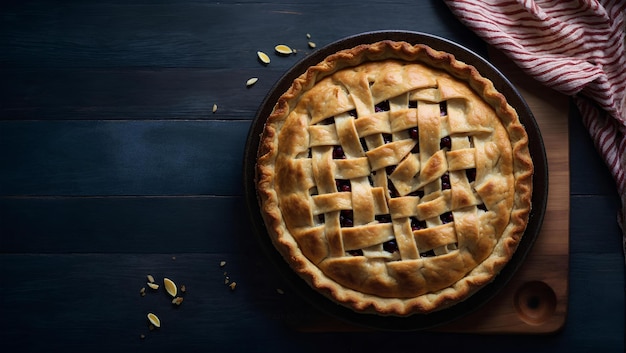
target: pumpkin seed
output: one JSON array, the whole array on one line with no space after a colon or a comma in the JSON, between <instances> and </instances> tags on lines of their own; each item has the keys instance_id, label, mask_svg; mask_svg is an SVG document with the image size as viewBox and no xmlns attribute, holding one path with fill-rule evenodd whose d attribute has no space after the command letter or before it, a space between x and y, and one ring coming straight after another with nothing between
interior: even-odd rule
<instances>
[{"instance_id":1,"label":"pumpkin seed","mask_svg":"<svg viewBox=\"0 0 626 353\"><path fill-rule=\"evenodd\" d=\"M158 328L159 328L161 324L160 320L156 315L152 313L148 313L147 316L148 319L151 324Z\"/></svg>"},{"instance_id":2,"label":"pumpkin seed","mask_svg":"<svg viewBox=\"0 0 626 353\"><path fill-rule=\"evenodd\" d=\"M257 76L252 78L248 79L246 83L247 84L245 85L249 87L255 84L258 80Z\"/></svg>"},{"instance_id":3,"label":"pumpkin seed","mask_svg":"<svg viewBox=\"0 0 626 353\"><path fill-rule=\"evenodd\" d=\"M275 46L275 51L280 54L287 55L292 54L293 52L293 51L289 46L282 44Z\"/></svg>"},{"instance_id":4,"label":"pumpkin seed","mask_svg":"<svg viewBox=\"0 0 626 353\"><path fill-rule=\"evenodd\" d=\"M173 281L168 278L164 278L164 285L167 292L167 293L173 297L175 297L177 293L177 289L176 285Z\"/></svg>"},{"instance_id":5,"label":"pumpkin seed","mask_svg":"<svg viewBox=\"0 0 626 353\"><path fill-rule=\"evenodd\" d=\"M261 51L257 51L257 55L259 59L262 63L267 65L268 64L270 63L270 59L268 55L265 53Z\"/></svg>"}]
</instances>

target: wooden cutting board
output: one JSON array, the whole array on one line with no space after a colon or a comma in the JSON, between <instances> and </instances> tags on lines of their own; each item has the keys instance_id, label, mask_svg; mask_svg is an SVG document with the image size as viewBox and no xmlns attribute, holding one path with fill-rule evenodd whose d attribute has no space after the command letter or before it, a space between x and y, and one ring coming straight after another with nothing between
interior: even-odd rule
<instances>
[{"instance_id":1,"label":"wooden cutting board","mask_svg":"<svg viewBox=\"0 0 626 353\"><path fill-rule=\"evenodd\" d=\"M568 302L569 240L569 147L568 120L569 102L567 97L551 90L536 82L526 75L501 53L491 47L489 53L490 61L515 85L525 98L537 121L544 141L548 161L549 179L549 191L547 207L542 228L531 251L515 275L500 293L480 309L444 326L437 327L431 331L467 333L500 334L512 333L521 334L544 334L557 332L565 324ZM321 314L306 315L307 319L293 324L297 330L322 332L363 331L362 327L356 327L334 318Z\"/></svg>"}]
</instances>

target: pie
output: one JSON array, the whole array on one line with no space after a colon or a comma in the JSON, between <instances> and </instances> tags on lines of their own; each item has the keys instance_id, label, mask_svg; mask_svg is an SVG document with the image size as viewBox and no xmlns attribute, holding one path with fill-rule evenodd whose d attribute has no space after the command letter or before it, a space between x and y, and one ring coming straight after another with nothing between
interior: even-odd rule
<instances>
[{"instance_id":1,"label":"pie","mask_svg":"<svg viewBox=\"0 0 626 353\"><path fill-rule=\"evenodd\" d=\"M528 148L528 138L516 112L488 78L448 53L404 42L382 41L336 52L305 71L277 101L263 128L257 157L255 182L262 217L274 245L292 269L314 289L330 299L355 311L386 316L404 316L434 312L461 302L493 280L514 254L526 227L531 207L533 164Z\"/></svg>"}]
</instances>

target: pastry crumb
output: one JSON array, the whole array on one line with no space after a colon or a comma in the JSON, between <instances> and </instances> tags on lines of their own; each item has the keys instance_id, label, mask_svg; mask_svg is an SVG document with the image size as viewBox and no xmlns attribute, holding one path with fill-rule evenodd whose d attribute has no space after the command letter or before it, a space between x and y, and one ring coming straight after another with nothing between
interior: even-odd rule
<instances>
[{"instance_id":1,"label":"pastry crumb","mask_svg":"<svg viewBox=\"0 0 626 353\"><path fill-rule=\"evenodd\" d=\"M229 286L232 291L234 291L237 285L237 283L233 281Z\"/></svg>"},{"instance_id":2,"label":"pastry crumb","mask_svg":"<svg viewBox=\"0 0 626 353\"><path fill-rule=\"evenodd\" d=\"M149 274L148 273L147 278L150 283L154 283L155 281L153 276Z\"/></svg>"},{"instance_id":3,"label":"pastry crumb","mask_svg":"<svg viewBox=\"0 0 626 353\"><path fill-rule=\"evenodd\" d=\"M226 261L221 261L220 263L220 267L224 267L226 265Z\"/></svg>"},{"instance_id":4,"label":"pastry crumb","mask_svg":"<svg viewBox=\"0 0 626 353\"><path fill-rule=\"evenodd\" d=\"M159 285L155 283L148 282L147 284L151 289L156 290L159 288Z\"/></svg>"},{"instance_id":5,"label":"pastry crumb","mask_svg":"<svg viewBox=\"0 0 626 353\"><path fill-rule=\"evenodd\" d=\"M284 293L284 292L281 288L277 288L276 291L277 293L283 295Z\"/></svg>"},{"instance_id":6,"label":"pastry crumb","mask_svg":"<svg viewBox=\"0 0 626 353\"><path fill-rule=\"evenodd\" d=\"M180 291L183 293L187 292L186 291L186 287L184 284L180 286Z\"/></svg>"},{"instance_id":7,"label":"pastry crumb","mask_svg":"<svg viewBox=\"0 0 626 353\"><path fill-rule=\"evenodd\" d=\"M183 300L183 298L181 297L176 297L172 300L172 304L178 305L182 304Z\"/></svg>"},{"instance_id":8,"label":"pastry crumb","mask_svg":"<svg viewBox=\"0 0 626 353\"><path fill-rule=\"evenodd\" d=\"M143 286L140 290L140 294L142 297L146 295L146 288L144 287Z\"/></svg>"},{"instance_id":9,"label":"pastry crumb","mask_svg":"<svg viewBox=\"0 0 626 353\"><path fill-rule=\"evenodd\" d=\"M212 111L214 113L217 111L218 107L218 105L217 104L213 104Z\"/></svg>"}]
</instances>

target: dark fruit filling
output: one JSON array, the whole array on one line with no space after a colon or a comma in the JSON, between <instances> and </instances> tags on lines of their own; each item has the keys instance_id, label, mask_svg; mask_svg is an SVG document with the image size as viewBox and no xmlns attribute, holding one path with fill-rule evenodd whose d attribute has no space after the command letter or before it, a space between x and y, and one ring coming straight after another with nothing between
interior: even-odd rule
<instances>
[{"instance_id":1,"label":"dark fruit filling","mask_svg":"<svg viewBox=\"0 0 626 353\"><path fill-rule=\"evenodd\" d=\"M475 181L476 177L476 169L474 168L470 169L468 169L466 170L466 174L467 178L470 183Z\"/></svg>"},{"instance_id":2,"label":"dark fruit filling","mask_svg":"<svg viewBox=\"0 0 626 353\"><path fill-rule=\"evenodd\" d=\"M443 224L445 224L450 223L454 221L453 215L451 212L447 212L441 215L440 214L440 218Z\"/></svg>"},{"instance_id":3,"label":"dark fruit filling","mask_svg":"<svg viewBox=\"0 0 626 353\"><path fill-rule=\"evenodd\" d=\"M388 185L389 193L391 198L399 197L400 196L399 193L393 184L391 180L388 180Z\"/></svg>"},{"instance_id":4,"label":"dark fruit filling","mask_svg":"<svg viewBox=\"0 0 626 353\"><path fill-rule=\"evenodd\" d=\"M383 249L388 252L391 253L398 251L398 246L395 240L391 240L384 243L383 244Z\"/></svg>"},{"instance_id":5,"label":"dark fruit filling","mask_svg":"<svg viewBox=\"0 0 626 353\"><path fill-rule=\"evenodd\" d=\"M360 138L360 143L364 151L367 152L369 150L367 146L366 142L364 138Z\"/></svg>"},{"instance_id":6,"label":"dark fruit filling","mask_svg":"<svg viewBox=\"0 0 626 353\"><path fill-rule=\"evenodd\" d=\"M408 130L411 139L418 141L415 145L411 151L411 153L419 153L420 151L419 144L419 132L418 127L413 127Z\"/></svg>"},{"instance_id":7,"label":"dark fruit filling","mask_svg":"<svg viewBox=\"0 0 626 353\"><path fill-rule=\"evenodd\" d=\"M450 150L451 148L451 140L450 136L446 136L440 139L440 149L445 149Z\"/></svg>"},{"instance_id":8,"label":"dark fruit filling","mask_svg":"<svg viewBox=\"0 0 626 353\"><path fill-rule=\"evenodd\" d=\"M385 144L388 143L392 142L392 135L390 134L382 134L383 140Z\"/></svg>"},{"instance_id":9,"label":"dark fruit filling","mask_svg":"<svg viewBox=\"0 0 626 353\"><path fill-rule=\"evenodd\" d=\"M389 101L384 101L375 105L375 112L377 113L387 111L391 110L390 109Z\"/></svg>"},{"instance_id":10,"label":"dark fruit filling","mask_svg":"<svg viewBox=\"0 0 626 353\"><path fill-rule=\"evenodd\" d=\"M408 108L417 108L417 103L418 105L417 101L409 101Z\"/></svg>"},{"instance_id":11,"label":"dark fruit filling","mask_svg":"<svg viewBox=\"0 0 626 353\"><path fill-rule=\"evenodd\" d=\"M338 191L341 192L350 192L351 190L351 185L350 180L338 179L336 179L336 186Z\"/></svg>"},{"instance_id":12,"label":"dark fruit filling","mask_svg":"<svg viewBox=\"0 0 626 353\"><path fill-rule=\"evenodd\" d=\"M352 227L353 225L353 211L351 210L344 210L340 211L340 223L341 227Z\"/></svg>"},{"instance_id":13,"label":"dark fruit filling","mask_svg":"<svg viewBox=\"0 0 626 353\"><path fill-rule=\"evenodd\" d=\"M350 111L349 110L348 114L353 117L357 117L357 113L355 109L354 109Z\"/></svg>"},{"instance_id":14,"label":"dark fruit filling","mask_svg":"<svg viewBox=\"0 0 626 353\"><path fill-rule=\"evenodd\" d=\"M328 118L318 123L321 125L330 125L335 123L334 118L335 117L332 117Z\"/></svg>"},{"instance_id":15,"label":"dark fruit filling","mask_svg":"<svg viewBox=\"0 0 626 353\"><path fill-rule=\"evenodd\" d=\"M340 146L334 146L333 151L333 159L345 159L346 157L342 147Z\"/></svg>"},{"instance_id":16,"label":"dark fruit filling","mask_svg":"<svg viewBox=\"0 0 626 353\"><path fill-rule=\"evenodd\" d=\"M440 109L440 115L443 116L447 115L447 105L445 101L439 103Z\"/></svg>"},{"instance_id":17,"label":"dark fruit filling","mask_svg":"<svg viewBox=\"0 0 626 353\"><path fill-rule=\"evenodd\" d=\"M323 214L319 214L318 217L319 222L321 223L325 223L325 215Z\"/></svg>"},{"instance_id":18,"label":"dark fruit filling","mask_svg":"<svg viewBox=\"0 0 626 353\"><path fill-rule=\"evenodd\" d=\"M411 217L411 229L414 231L427 228L426 227L426 223L425 221L421 221L414 217Z\"/></svg>"},{"instance_id":19,"label":"dark fruit filling","mask_svg":"<svg viewBox=\"0 0 626 353\"><path fill-rule=\"evenodd\" d=\"M346 252L352 256L363 256L363 251L359 249L355 249L357 250L350 250Z\"/></svg>"},{"instance_id":20,"label":"dark fruit filling","mask_svg":"<svg viewBox=\"0 0 626 353\"><path fill-rule=\"evenodd\" d=\"M442 190L451 189L451 187L449 175L447 172L446 174L442 175L441 179L442 185Z\"/></svg>"},{"instance_id":21,"label":"dark fruit filling","mask_svg":"<svg viewBox=\"0 0 626 353\"><path fill-rule=\"evenodd\" d=\"M481 204L477 206L477 208L484 211L488 211L485 205L483 204Z\"/></svg>"},{"instance_id":22,"label":"dark fruit filling","mask_svg":"<svg viewBox=\"0 0 626 353\"><path fill-rule=\"evenodd\" d=\"M378 222L383 223L391 223L392 220L390 215L389 214L385 214L383 215L376 215L375 218Z\"/></svg>"},{"instance_id":23,"label":"dark fruit filling","mask_svg":"<svg viewBox=\"0 0 626 353\"><path fill-rule=\"evenodd\" d=\"M395 165L390 165L392 166L388 166L385 168L387 175L388 175L392 174L395 170L397 166Z\"/></svg>"},{"instance_id":24,"label":"dark fruit filling","mask_svg":"<svg viewBox=\"0 0 626 353\"><path fill-rule=\"evenodd\" d=\"M416 190L408 194L408 196L416 196L420 197L420 198L424 196L424 191L422 190Z\"/></svg>"},{"instance_id":25,"label":"dark fruit filling","mask_svg":"<svg viewBox=\"0 0 626 353\"><path fill-rule=\"evenodd\" d=\"M421 257L432 257L437 255L435 254L434 250L431 250L421 253L420 254Z\"/></svg>"}]
</instances>

